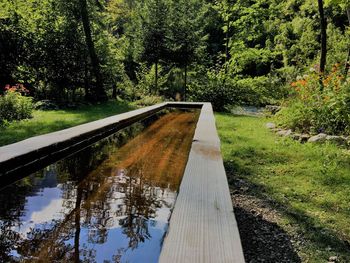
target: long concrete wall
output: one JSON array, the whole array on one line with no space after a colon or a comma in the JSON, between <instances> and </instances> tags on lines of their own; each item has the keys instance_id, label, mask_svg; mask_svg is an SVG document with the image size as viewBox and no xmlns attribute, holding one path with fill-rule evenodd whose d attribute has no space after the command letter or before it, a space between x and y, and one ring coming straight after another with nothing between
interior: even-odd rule
<instances>
[{"instance_id":1,"label":"long concrete wall","mask_svg":"<svg viewBox=\"0 0 350 263\"><path fill-rule=\"evenodd\" d=\"M6 184L19 178L23 172L28 173L59 159L64 157L68 154L83 148L104 138L134 123L150 116L166 108L168 103L164 103L128 112L92 122L55 132L39 136L34 137L12 144L6 146L0 147L0 189L3 184Z\"/></svg>"},{"instance_id":2,"label":"long concrete wall","mask_svg":"<svg viewBox=\"0 0 350 263\"><path fill-rule=\"evenodd\" d=\"M220 149L220 141L217 133L213 111L210 103L204 103L201 112L197 125L189 158L180 187L174 210L171 216L168 234L165 238L160 258L160 263L176 262L180 263L214 263L229 262L240 263L244 262L244 258L238 229L232 206L227 180Z\"/></svg>"},{"instance_id":3,"label":"long concrete wall","mask_svg":"<svg viewBox=\"0 0 350 263\"><path fill-rule=\"evenodd\" d=\"M237 225L233 210L227 181L220 150L220 141L216 130L214 114L210 103L184 103L168 102L114 116L60 131L35 137L6 146L0 147L0 189L1 186L17 179L23 171L28 172L53 161L93 143L133 123L148 117L168 107L183 108L201 108L201 113L197 125L189 158L174 209L171 217L169 230L165 238L160 258L160 263L177 262L181 263L220 262L231 262L242 263L244 259Z\"/></svg>"}]
</instances>

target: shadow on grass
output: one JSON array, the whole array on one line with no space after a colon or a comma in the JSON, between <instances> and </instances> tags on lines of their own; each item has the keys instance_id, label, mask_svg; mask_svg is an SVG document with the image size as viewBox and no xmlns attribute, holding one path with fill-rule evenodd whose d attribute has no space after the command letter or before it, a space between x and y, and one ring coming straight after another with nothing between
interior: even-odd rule
<instances>
[{"instance_id":1,"label":"shadow on grass","mask_svg":"<svg viewBox=\"0 0 350 263\"><path fill-rule=\"evenodd\" d=\"M41 120L37 118L35 119L25 120L13 123L8 127L4 127L0 128L0 146L17 142L27 138L52 132L68 128L85 123L116 115L122 113L135 109L135 108L124 102L114 102L110 101L110 102L99 104L100 105L83 106L77 109L61 110L56 111L42 112Z\"/></svg>"},{"instance_id":2,"label":"shadow on grass","mask_svg":"<svg viewBox=\"0 0 350 263\"><path fill-rule=\"evenodd\" d=\"M31 137L48 133L65 129L73 126L72 122L63 120L58 120L52 123L40 122L35 122L35 125L26 124L24 125L16 125L9 128L6 128L1 131L0 142L0 146L17 142Z\"/></svg>"},{"instance_id":3,"label":"shadow on grass","mask_svg":"<svg viewBox=\"0 0 350 263\"><path fill-rule=\"evenodd\" d=\"M302 247L306 239L309 241L314 250L322 250L327 251L329 255L323 259L327 260L330 255L340 255L340 262L350 262L350 245L348 241L340 239L335 232L318 224L315 219L309 216L305 212L293 208L287 204L278 201L274 199L269 194L275 189L268 189L263 185L253 183L251 179L257 175L255 170L251 167L246 165L247 160L241 160L238 158L224 162L230 188L233 193L233 200L238 196L250 196L261 201L262 207L266 207L288 218L288 221L298 226L297 234L291 237L280 227L275 223L264 220L260 214L256 214L236 202L235 211L242 239L242 244L244 249L247 262L271 262L268 260L277 260L275 262L301 262L295 250L291 244L292 239ZM261 159L267 162L273 158L264 154L260 154L257 150L254 154L254 159ZM249 154L241 157L249 159ZM255 237L257 236L264 236L260 239ZM288 161L287 159L282 161Z\"/></svg>"},{"instance_id":4,"label":"shadow on grass","mask_svg":"<svg viewBox=\"0 0 350 263\"><path fill-rule=\"evenodd\" d=\"M341 220L346 220L349 214L347 209L339 210L333 210L339 208L332 198L327 208L320 200L324 200L326 196L333 197L346 198L346 188L350 179L347 173L350 159L331 145L316 146L300 144L288 138L279 138L268 131L265 127L266 120L245 116L232 116L232 114L218 113L217 118L222 147L225 158L225 166L240 229L247 262L301 262L298 258L294 257L297 253L309 262L327 262L330 256L338 256L338 262L350 262L350 250L349 239L341 234ZM277 249L276 254L281 253L281 244L288 244L282 248L287 255L291 255L290 260L282 261L277 257L272 260L269 251ZM321 217L329 216L330 223L323 223ZM278 235L287 235L283 242L278 241ZM313 193L306 191L313 188ZM345 200L338 200L344 205ZM257 235L262 238L255 240ZM309 184L303 188L303 183ZM260 209L260 213L253 212ZM273 231L272 236L267 233ZM278 219L273 217L278 214ZM265 228L269 229L266 234Z\"/></svg>"}]
</instances>

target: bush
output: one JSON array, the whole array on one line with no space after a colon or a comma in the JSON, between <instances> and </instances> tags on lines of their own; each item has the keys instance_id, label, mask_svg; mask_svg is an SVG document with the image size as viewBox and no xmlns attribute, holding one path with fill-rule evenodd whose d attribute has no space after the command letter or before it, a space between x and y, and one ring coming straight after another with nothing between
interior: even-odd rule
<instances>
[{"instance_id":1,"label":"bush","mask_svg":"<svg viewBox=\"0 0 350 263\"><path fill-rule=\"evenodd\" d=\"M27 93L27 91L22 85L17 85L12 87L7 86L4 95L0 95L0 125L4 125L9 122L16 120L20 120L30 118L32 117L33 105L32 98L22 95L23 93Z\"/></svg>"},{"instance_id":2,"label":"bush","mask_svg":"<svg viewBox=\"0 0 350 263\"><path fill-rule=\"evenodd\" d=\"M151 106L157 104L158 104L164 101L162 97L158 96L144 96L144 97L132 103L134 105L142 107Z\"/></svg>"},{"instance_id":3,"label":"bush","mask_svg":"<svg viewBox=\"0 0 350 263\"><path fill-rule=\"evenodd\" d=\"M227 107L235 105L248 105L257 106L275 103L278 91L276 87L271 84L270 78L264 76L252 78L232 78L222 69L218 71L214 70L208 71L205 75L203 74L199 76L189 84L189 90L191 99L195 101L202 101L211 102L216 111L224 111Z\"/></svg>"},{"instance_id":4,"label":"bush","mask_svg":"<svg viewBox=\"0 0 350 263\"><path fill-rule=\"evenodd\" d=\"M59 108L57 104L52 101L48 100L43 100L36 102L34 106L35 109L38 110L58 110Z\"/></svg>"},{"instance_id":5,"label":"bush","mask_svg":"<svg viewBox=\"0 0 350 263\"><path fill-rule=\"evenodd\" d=\"M339 72L338 65L336 65L330 74L324 77L321 86L320 77L316 72L306 76L291 84L293 89L291 93L291 98L284 103L285 108L280 111L276 116L279 124L299 131L324 132L332 134L350 134L350 81L344 79Z\"/></svg>"},{"instance_id":6,"label":"bush","mask_svg":"<svg viewBox=\"0 0 350 263\"><path fill-rule=\"evenodd\" d=\"M234 95L233 88L234 90L234 85L230 79L225 79L225 76L219 72L218 74L214 71L209 71L205 77L197 78L196 81L192 81L188 86L188 90L190 95L190 99L193 101L207 102L211 102L213 107L215 111L225 111L226 106L234 104Z\"/></svg>"}]
</instances>

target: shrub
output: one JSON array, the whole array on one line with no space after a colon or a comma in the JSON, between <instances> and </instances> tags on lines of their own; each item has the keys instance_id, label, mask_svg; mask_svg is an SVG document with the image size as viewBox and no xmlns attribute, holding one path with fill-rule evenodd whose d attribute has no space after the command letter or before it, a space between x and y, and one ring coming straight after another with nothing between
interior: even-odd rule
<instances>
[{"instance_id":1,"label":"shrub","mask_svg":"<svg viewBox=\"0 0 350 263\"><path fill-rule=\"evenodd\" d=\"M275 103L276 99L274 96L277 92L277 88L271 84L271 80L267 77L264 76L252 78L232 78L226 73L224 69L218 70L220 71L212 70L208 71L205 75L198 76L196 80L191 81L189 85L189 90L192 100L211 102L216 111L221 111L232 105L252 105L257 106Z\"/></svg>"},{"instance_id":2,"label":"shrub","mask_svg":"<svg viewBox=\"0 0 350 263\"><path fill-rule=\"evenodd\" d=\"M160 103L164 101L162 97L158 96L145 96L140 99L132 103L133 104L137 106L144 107L154 105Z\"/></svg>"},{"instance_id":3,"label":"shrub","mask_svg":"<svg viewBox=\"0 0 350 263\"><path fill-rule=\"evenodd\" d=\"M339 72L338 65L335 65L331 73L323 78L321 86L320 77L317 73L313 73L300 79L292 84L291 98L284 103L285 108L280 111L276 116L279 124L289 127L293 129L302 131L323 132L335 134L350 134L350 81L344 79Z\"/></svg>"},{"instance_id":4,"label":"shrub","mask_svg":"<svg viewBox=\"0 0 350 263\"><path fill-rule=\"evenodd\" d=\"M44 110L42 111L49 110L57 110L59 109L58 105L54 102L49 100L42 100L40 101L39 101L34 104L34 108L37 110Z\"/></svg>"},{"instance_id":5,"label":"shrub","mask_svg":"<svg viewBox=\"0 0 350 263\"><path fill-rule=\"evenodd\" d=\"M190 95L190 99L194 101L211 102L213 106L214 110L219 111L225 110L226 106L234 104L234 96L233 92L234 86L231 79L225 79L225 76L219 72L218 74L214 71L209 71L206 76L199 78L195 81L192 81L188 86L188 90Z\"/></svg>"},{"instance_id":6,"label":"shrub","mask_svg":"<svg viewBox=\"0 0 350 263\"><path fill-rule=\"evenodd\" d=\"M26 97L25 94L29 92L21 85L17 85L10 88L8 84L5 89L5 94L0 96L0 125L4 125L9 122L16 120L20 120L30 118L32 117L33 106L32 97Z\"/></svg>"}]
</instances>

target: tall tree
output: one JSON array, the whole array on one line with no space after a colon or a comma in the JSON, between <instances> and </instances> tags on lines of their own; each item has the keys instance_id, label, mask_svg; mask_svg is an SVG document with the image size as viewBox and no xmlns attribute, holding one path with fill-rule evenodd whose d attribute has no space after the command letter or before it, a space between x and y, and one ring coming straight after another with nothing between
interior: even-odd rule
<instances>
[{"instance_id":1,"label":"tall tree","mask_svg":"<svg viewBox=\"0 0 350 263\"><path fill-rule=\"evenodd\" d=\"M203 18L204 10L205 6L203 1L199 0L180 0L176 1L172 1L170 16L171 14L171 31L170 44L172 53L171 58L174 63L184 70L183 100L186 100L187 86L188 68L198 57L198 52L203 46L203 25L204 27Z\"/></svg>"},{"instance_id":2,"label":"tall tree","mask_svg":"<svg viewBox=\"0 0 350 263\"><path fill-rule=\"evenodd\" d=\"M160 60L165 60L169 52L168 50L167 39L169 36L169 25L168 18L169 6L166 0L147 0L144 7L142 28L143 30L143 41L142 60L146 61L151 64L155 64L155 92L158 92L158 67Z\"/></svg>"},{"instance_id":3,"label":"tall tree","mask_svg":"<svg viewBox=\"0 0 350 263\"><path fill-rule=\"evenodd\" d=\"M350 67L350 46L348 49L348 53L345 63L344 73L345 79L349 71ZM350 4L349 2L346 6L346 10L349 26L350 29Z\"/></svg>"},{"instance_id":4,"label":"tall tree","mask_svg":"<svg viewBox=\"0 0 350 263\"><path fill-rule=\"evenodd\" d=\"M350 0L325 0L325 4L328 5L333 5L340 6L343 11L345 11L347 18L347 25L350 29ZM345 61L344 68L344 76L345 76L344 80L346 80L346 77L348 73L350 66L350 45L348 48L348 53Z\"/></svg>"},{"instance_id":5,"label":"tall tree","mask_svg":"<svg viewBox=\"0 0 350 263\"><path fill-rule=\"evenodd\" d=\"M99 60L97 56L94 43L92 38L92 34L90 24L89 14L86 0L79 0L80 6L81 16L84 30L86 42L88 49L90 57L93 70L96 80L96 84L93 91L93 100L102 101L108 100L107 99L107 95L104 89L102 80Z\"/></svg>"},{"instance_id":6,"label":"tall tree","mask_svg":"<svg viewBox=\"0 0 350 263\"><path fill-rule=\"evenodd\" d=\"M323 74L325 70L327 54L327 25L325 16L324 11L324 7L323 0L318 0L318 6L320 19L321 33L321 49L320 66L320 70L321 74Z\"/></svg>"}]
</instances>

